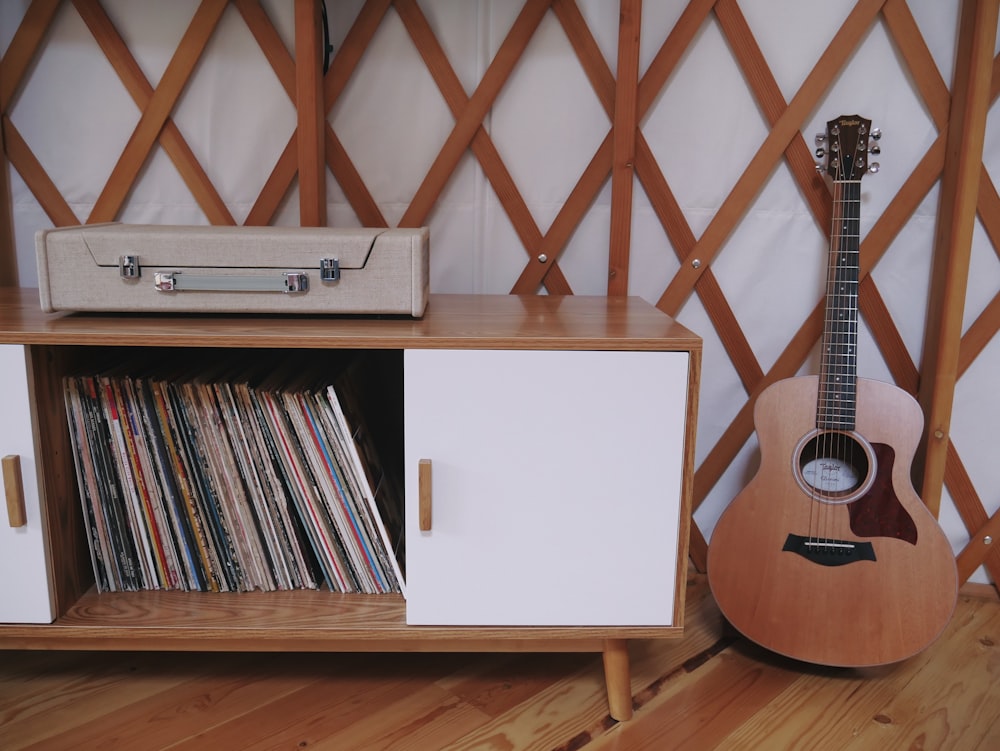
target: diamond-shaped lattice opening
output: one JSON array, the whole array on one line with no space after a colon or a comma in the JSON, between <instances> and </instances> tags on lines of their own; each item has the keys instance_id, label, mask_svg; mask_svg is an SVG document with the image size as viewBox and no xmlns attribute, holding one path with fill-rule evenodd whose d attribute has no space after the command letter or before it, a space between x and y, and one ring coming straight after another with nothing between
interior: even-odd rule
<instances>
[{"instance_id":1,"label":"diamond-shaped lattice opening","mask_svg":"<svg viewBox=\"0 0 1000 751\"><path fill-rule=\"evenodd\" d=\"M818 228L815 218L802 199L787 166L783 162L774 172L726 243L712 265L715 276L762 368L766 372L824 295L829 243L825 231Z\"/></svg>"},{"instance_id":2,"label":"diamond-shaped lattice opening","mask_svg":"<svg viewBox=\"0 0 1000 751\"><path fill-rule=\"evenodd\" d=\"M543 235L561 208L608 132L611 124L557 18L550 11L543 19L497 99L490 117L489 130L501 156L530 209Z\"/></svg>"},{"instance_id":3,"label":"diamond-shaped lattice opening","mask_svg":"<svg viewBox=\"0 0 1000 751\"><path fill-rule=\"evenodd\" d=\"M678 201L687 214L688 208L717 208L732 188L767 136L769 130L751 94L747 89L743 76L714 18L708 21L697 33L679 66L667 83L642 125L642 131ZM720 155L716 161L717 169L705 169L700 157L708 148ZM704 70L713 70L712 85L705 85Z\"/></svg>"},{"instance_id":4,"label":"diamond-shaped lattice opening","mask_svg":"<svg viewBox=\"0 0 1000 751\"><path fill-rule=\"evenodd\" d=\"M696 464L700 465L708 453L716 444L747 400L747 393L731 360L724 348L719 334L712 325L711 320L699 298L693 294L684 305L679 316L689 328L699 333L703 340L702 370L713 374L712 379L702 379L699 399L704 403L713 405L711 410L699 410L698 438L696 448Z\"/></svg>"},{"instance_id":5,"label":"diamond-shaped lattice opening","mask_svg":"<svg viewBox=\"0 0 1000 751\"><path fill-rule=\"evenodd\" d=\"M197 66L177 102L173 118L192 151L239 224L245 219L289 139L295 131L297 119L295 107L247 25L235 7L230 6L224 13ZM224 99L227 107L219 107L215 104ZM256 106L261 102L268 102L266 107Z\"/></svg>"},{"instance_id":6,"label":"diamond-shaped lattice opening","mask_svg":"<svg viewBox=\"0 0 1000 751\"><path fill-rule=\"evenodd\" d=\"M453 128L455 121L398 15L392 10L386 14L367 51L331 112L328 119L346 151L391 226L398 223ZM380 95L388 91L394 92L391 96ZM407 123L407 127L400 128L399 123Z\"/></svg>"},{"instance_id":7,"label":"diamond-shaped lattice opening","mask_svg":"<svg viewBox=\"0 0 1000 751\"><path fill-rule=\"evenodd\" d=\"M871 272L874 280L914 363L919 364L922 349L926 319L926 310L914 310L913 299L927 300L930 294L931 282L931 269L937 220L935 215L939 194L935 189L921 204L893 241L888 250Z\"/></svg>"},{"instance_id":8,"label":"diamond-shaped lattice opening","mask_svg":"<svg viewBox=\"0 0 1000 751\"><path fill-rule=\"evenodd\" d=\"M200 0L173 0L169 3L144 3L140 5L132 0L102 0L101 5L130 52L145 78L155 88L174 55L198 8ZM48 45L45 50L47 55L52 45Z\"/></svg>"},{"instance_id":9,"label":"diamond-shaped lattice opening","mask_svg":"<svg viewBox=\"0 0 1000 751\"><path fill-rule=\"evenodd\" d=\"M81 221L85 220L139 118L138 110L83 21L72 7L66 3L58 12L47 37L47 43L30 68L9 113L11 120L47 174ZM115 118L107 118L107 112L119 113ZM59 92L56 97L45 92Z\"/></svg>"},{"instance_id":10,"label":"diamond-shaped lattice opening","mask_svg":"<svg viewBox=\"0 0 1000 751\"><path fill-rule=\"evenodd\" d=\"M855 5L854 0L830 0L820 3L804 3L799 0L771 0L767 2L741 3L740 7L751 31L786 102L791 101L823 51L827 48Z\"/></svg>"},{"instance_id":11,"label":"diamond-shaped lattice opening","mask_svg":"<svg viewBox=\"0 0 1000 751\"><path fill-rule=\"evenodd\" d=\"M1000 368L1000 338L994 337L956 384L954 409L950 432L951 439L962 458L964 466L970 477L974 487L979 489L987 514L995 514L1000 506L1000 495L991 489L1000 488L1000 466L993 452L975 450L982 441L982 436L992 434L1000 418L1000 399L983 399L983 395L995 392L996 374Z\"/></svg>"}]
</instances>

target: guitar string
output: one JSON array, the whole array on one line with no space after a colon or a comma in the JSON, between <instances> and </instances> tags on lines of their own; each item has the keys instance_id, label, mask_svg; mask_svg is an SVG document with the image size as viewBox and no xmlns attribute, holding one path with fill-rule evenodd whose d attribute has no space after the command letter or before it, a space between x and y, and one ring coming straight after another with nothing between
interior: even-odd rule
<instances>
[{"instance_id":1,"label":"guitar string","mask_svg":"<svg viewBox=\"0 0 1000 751\"><path fill-rule=\"evenodd\" d=\"M857 331L856 288L859 263L852 239L859 236L859 197L857 191L860 178L855 174L858 164L853 153L847 155L840 132L836 132L837 140L833 153L839 155L833 187L833 210L828 257L826 305L820 388L818 431L812 489L813 503L809 516L812 541L828 543L834 539L835 510L830 502L837 492L851 492L839 486L851 478L847 474L838 485L836 473L846 468L857 469L856 443L849 434L853 431L857 396L855 373ZM823 459L833 459L841 464L831 464L830 477L823 477ZM861 148L865 141L858 139L857 148Z\"/></svg>"}]
</instances>

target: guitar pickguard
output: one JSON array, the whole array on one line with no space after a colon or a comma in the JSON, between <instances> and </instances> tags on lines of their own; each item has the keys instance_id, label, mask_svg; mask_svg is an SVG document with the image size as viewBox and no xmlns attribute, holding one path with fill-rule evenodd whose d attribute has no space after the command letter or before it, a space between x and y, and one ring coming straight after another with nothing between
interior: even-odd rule
<instances>
[{"instance_id":1,"label":"guitar pickguard","mask_svg":"<svg viewBox=\"0 0 1000 751\"><path fill-rule=\"evenodd\" d=\"M914 545L917 543L917 530L914 521L898 499L892 484L892 471L895 454L894 448L886 444L872 443L872 447L876 456L877 470L873 484L864 496L849 504L850 524L851 530L860 537L888 537L902 540Z\"/></svg>"}]
</instances>

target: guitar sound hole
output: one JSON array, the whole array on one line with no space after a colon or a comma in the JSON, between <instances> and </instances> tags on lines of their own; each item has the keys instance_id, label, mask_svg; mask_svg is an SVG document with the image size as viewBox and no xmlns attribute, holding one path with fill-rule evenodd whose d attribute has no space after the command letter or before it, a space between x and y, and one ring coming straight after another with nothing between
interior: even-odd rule
<instances>
[{"instance_id":1,"label":"guitar sound hole","mask_svg":"<svg viewBox=\"0 0 1000 751\"><path fill-rule=\"evenodd\" d=\"M805 438L798 451L798 466L797 479L809 495L828 502L840 503L851 501L870 486L873 475L874 456L868 444L861 441L849 433L837 431L818 431Z\"/></svg>"}]
</instances>

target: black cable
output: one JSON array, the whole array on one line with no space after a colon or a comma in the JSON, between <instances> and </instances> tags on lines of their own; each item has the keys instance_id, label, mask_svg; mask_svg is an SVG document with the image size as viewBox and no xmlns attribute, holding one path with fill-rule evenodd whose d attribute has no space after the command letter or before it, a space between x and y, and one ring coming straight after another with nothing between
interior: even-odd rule
<instances>
[{"instance_id":1,"label":"black cable","mask_svg":"<svg viewBox=\"0 0 1000 751\"><path fill-rule=\"evenodd\" d=\"M323 73L326 74L329 69L333 50L333 46L330 42L330 33L325 0L320 3L321 7L321 11L323 32Z\"/></svg>"}]
</instances>

